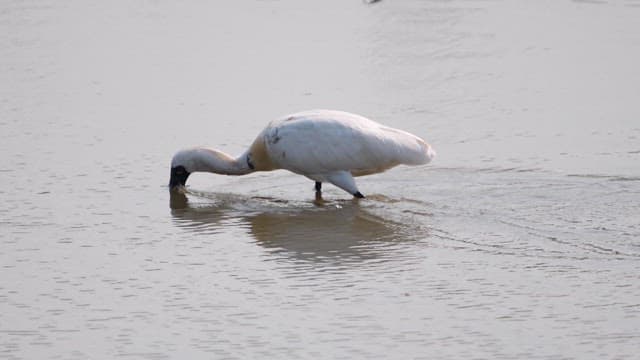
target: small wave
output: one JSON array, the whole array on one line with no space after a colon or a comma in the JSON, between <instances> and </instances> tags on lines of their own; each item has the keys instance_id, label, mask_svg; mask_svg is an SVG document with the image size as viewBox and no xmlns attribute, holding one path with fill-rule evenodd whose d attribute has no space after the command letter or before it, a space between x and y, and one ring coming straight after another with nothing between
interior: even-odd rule
<instances>
[{"instance_id":1,"label":"small wave","mask_svg":"<svg viewBox=\"0 0 640 360\"><path fill-rule=\"evenodd\" d=\"M256 243L277 256L273 259L283 258L315 263L356 262L366 260L368 264L378 264L400 257L400 252L389 250L402 248L402 244L428 238L428 228L423 225L425 219L430 215L422 202L403 199L394 199L381 195L372 195L364 201L350 200L312 201L290 200L261 196L251 196L229 193L212 193L190 190L181 193L172 193L171 206L175 225L198 235L206 235L244 229Z\"/></svg>"},{"instance_id":2,"label":"small wave","mask_svg":"<svg viewBox=\"0 0 640 360\"><path fill-rule=\"evenodd\" d=\"M618 175L596 174L567 174L568 177L582 178L593 179L603 179L611 181L640 181L640 176L624 176Z\"/></svg>"},{"instance_id":3,"label":"small wave","mask_svg":"<svg viewBox=\"0 0 640 360\"><path fill-rule=\"evenodd\" d=\"M537 172L544 173L548 173L551 171L540 168L533 168L511 167L501 167L497 166L489 167L451 167L431 166L430 171L434 172L438 171L462 173L530 173Z\"/></svg>"}]
</instances>

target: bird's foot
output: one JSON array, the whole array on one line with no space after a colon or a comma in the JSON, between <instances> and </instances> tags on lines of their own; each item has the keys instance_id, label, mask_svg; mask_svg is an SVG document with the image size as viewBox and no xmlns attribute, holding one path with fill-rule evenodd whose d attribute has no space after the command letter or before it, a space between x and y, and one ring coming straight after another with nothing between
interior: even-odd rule
<instances>
[{"instance_id":1,"label":"bird's foot","mask_svg":"<svg viewBox=\"0 0 640 360\"><path fill-rule=\"evenodd\" d=\"M352 195L356 198L364 198L365 196L361 193L359 191L355 193Z\"/></svg>"},{"instance_id":2,"label":"bird's foot","mask_svg":"<svg viewBox=\"0 0 640 360\"><path fill-rule=\"evenodd\" d=\"M322 193L321 191L322 187L322 183L317 181L315 183L315 199L314 203L316 203L316 205L322 205L324 204L324 200L322 197Z\"/></svg>"},{"instance_id":3,"label":"bird's foot","mask_svg":"<svg viewBox=\"0 0 640 360\"><path fill-rule=\"evenodd\" d=\"M322 194L320 191L318 191L315 193L315 197L314 204L318 206L322 206L325 204L325 200L323 199Z\"/></svg>"}]
</instances>

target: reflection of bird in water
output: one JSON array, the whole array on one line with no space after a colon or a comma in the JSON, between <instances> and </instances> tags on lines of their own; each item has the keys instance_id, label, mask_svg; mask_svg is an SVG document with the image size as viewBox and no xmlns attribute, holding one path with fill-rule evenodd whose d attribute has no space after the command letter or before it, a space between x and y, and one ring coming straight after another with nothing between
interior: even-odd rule
<instances>
[{"instance_id":1,"label":"reflection of bird in water","mask_svg":"<svg viewBox=\"0 0 640 360\"><path fill-rule=\"evenodd\" d=\"M359 203L351 200L332 203L319 206L308 203L292 205L286 202L267 198L256 198L227 194L199 194L191 203L184 193L173 190L171 197L172 214L178 226L200 233L215 233L228 226L231 219L239 226L248 228L256 243L276 253L282 252L299 260L330 261L349 261L373 259L381 260L391 255L386 251L404 242L417 240L426 236L424 229L386 220L363 209Z\"/></svg>"},{"instance_id":2,"label":"reflection of bird in water","mask_svg":"<svg viewBox=\"0 0 640 360\"><path fill-rule=\"evenodd\" d=\"M361 116L344 112L328 110L315 110L293 114L272 122L260 133L246 152L236 158L217 150L199 147L183 150L176 153L172 160L170 185L172 189L184 185L192 172L208 172L227 175L243 175L258 171L267 171L283 169L305 176L315 182L316 194L320 198L322 182L328 182L359 198L364 197L357 187L354 177L380 173L398 165L421 165L429 163L435 155L434 149L422 139L404 131L384 126Z\"/></svg>"}]
</instances>

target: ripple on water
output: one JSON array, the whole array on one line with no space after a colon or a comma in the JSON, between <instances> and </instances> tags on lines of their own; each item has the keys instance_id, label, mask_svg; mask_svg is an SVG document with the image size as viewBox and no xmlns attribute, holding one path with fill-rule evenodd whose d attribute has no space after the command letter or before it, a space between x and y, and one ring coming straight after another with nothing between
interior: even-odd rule
<instances>
[{"instance_id":1,"label":"ripple on water","mask_svg":"<svg viewBox=\"0 0 640 360\"><path fill-rule=\"evenodd\" d=\"M259 246L272 256L292 261L301 267L306 263L323 263L327 266L323 271L339 271L341 264L359 262L374 265L389 260L389 253L394 254L393 249L400 250L404 243L418 241L427 237L426 227L418 223L407 222L407 217L400 212L401 217L396 219L381 216L388 205L403 200L393 200L380 196L372 196L367 206L362 202L349 200L316 202L304 201L293 201L263 197L250 197L241 195L191 192L188 198L183 194L175 193L171 195L172 215L177 225L195 233L208 234L225 231L231 222L237 227L246 230Z\"/></svg>"},{"instance_id":2,"label":"ripple on water","mask_svg":"<svg viewBox=\"0 0 640 360\"><path fill-rule=\"evenodd\" d=\"M636 258L640 257L635 239L640 235L637 224L640 219L634 210L635 203L640 200L640 192L630 181L613 181L609 178L565 176L549 172L489 171L469 169L436 169L431 170L430 184L416 187L414 192L428 191L434 205L429 208L434 217L432 236L441 239L443 245L460 246L490 253L539 258L562 258L578 260L600 258Z\"/></svg>"}]
</instances>

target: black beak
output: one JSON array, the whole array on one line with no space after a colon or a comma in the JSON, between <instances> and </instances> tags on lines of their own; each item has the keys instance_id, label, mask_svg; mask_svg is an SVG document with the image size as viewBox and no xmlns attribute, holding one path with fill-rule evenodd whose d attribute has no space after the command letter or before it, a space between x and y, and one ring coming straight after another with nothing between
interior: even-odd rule
<instances>
[{"instance_id":1,"label":"black beak","mask_svg":"<svg viewBox=\"0 0 640 360\"><path fill-rule=\"evenodd\" d=\"M169 185L170 189L174 189L180 186L185 186L188 177L189 177L190 173L186 171L186 169L182 166L176 166L171 169L170 181Z\"/></svg>"}]
</instances>

